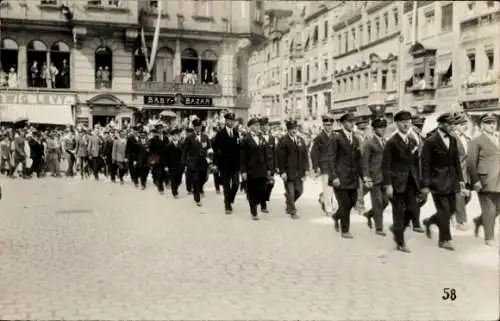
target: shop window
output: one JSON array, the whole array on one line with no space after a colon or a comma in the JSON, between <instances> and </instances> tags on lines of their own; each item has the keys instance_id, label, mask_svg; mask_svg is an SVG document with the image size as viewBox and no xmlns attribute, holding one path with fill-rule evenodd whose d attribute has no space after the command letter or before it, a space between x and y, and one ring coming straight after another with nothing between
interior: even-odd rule
<instances>
[{"instance_id":1,"label":"shop window","mask_svg":"<svg viewBox=\"0 0 500 321\"><path fill-rule=\"evenodd\" d=\"M467 55L469 66L469 73L475 73L476 69L476 60L475 53L468 53Z\"/></svg>"},{"instance_id":2,"label":"shop window","mask_svg":"<svg viewBox=\"0 0 500 321\"><path fill-rule=\"evenodd\" d=\"M452 65L451 62L447 70L443 73L438 76L438 86L441 87L447 87L452 85L452 75L453 77L452 69Z\"/></svg>"},{"instance_id":3,"label":"shop window","mask_svg":"<svg viewBox=\"0 0 500 321\"><path fill-rule=\"evenodd\" d=\"M0 54L0 87L18 88L18 45L14 40L6 38L1 41Z\"/></svg>"},{"instance_id":4,"label":"shop window","mask_svg":"<svg viewBox=\"0 0 500 321\"><path fill-rule=\"evenodd\" d=\"M56 72L55 81L55 88L63 88L67 89L70 88L70 47L63 42L57 42L52 45L50 53L50 59L51 65L50 70L55 68Z\"/></svg>"},{"instance_id":5,"label":"shop window","mask_svg":"<svg viewBox=\"0 0 500 321\"><path fill-rule=\"evenodd\" d=\"M453 3L451 3L443 6L442 5L441 22L441 30L444 31L449 31L452 29L453 25Z\"/></svg>"},{"instance_id":6,"label":"shop window","mask_svg":"<svg viewBox=\"0 0 500 321\"><path fill-rule=\"evenodd\" d=\"M381 79L381 90L387 90L387 70L383 70L382 72Z\"/></svg>"},{"instance_id":7,"label":"shop window","mask_svg":"<svg viewBox=\"0 0 500 321\"><path fill-rule=\"evenodd\" d=\"M187 48L182 52L181 59L181 66L182 76L181 74L182 83L189 84L194 84L198 83L199 79L198 74L199 61L197 52L191 48ZM269 53L268 58L269 60Z\"/></svg>"},{"instance_id":8,"label":"shop window","mask_svg":"<svg viewBox=\"0 0 500 321\"><path fill-rule=\"evenodd\" d=\"M302 71L300 67L299 66L296 70L296 81L299 85L302 81Z\"/></svg>"},{"instance_id":9,"label":"shop window","mask_svg":"<svg viewBox=\"0 0 500 321\"><path fill-rule=\"evenodd\" d=\"M208 84L218 84L217 69L218 56L214 51L210 50L205 50L202 54L201 60L202 78L202 82Z\"/></svg>"},{"instance_id":10,"label":"shop window","mask_svg":"<svg viewBox=\"0 0 500 321\"><path fill-rule=\"evenodd\" d=\"M28 87L43 88L51 87L52 83L51 81L55 82L55 78L57 75L57 70L53 68L49 68L47 64L47 49L46 45L42 42L38 40L34 40L28 44L27 49Z\"/></svg>"},{"instance_id":11,"label":"shop window","mask_svg":"<svg viewBox=\"0 0 500 321\"><path fill-rule=\"evenodd\" d=\"M496 1L485 1L487 2L487 6L488 8L492 8L496 5L495 4L494 2Z\"/></svg>"},{"instance_id":12,"label":"shop window","mask_svg":"<svg viewBox=\"0 0 500 321\"><path fill-rule=\"evenodd\" d=\"M107 89L112 88L112 84L113 72L112 68L113 66L113 55L111 50L107 47L98 47L95 52L95 89Z\"/></svg>"}]
</instances>

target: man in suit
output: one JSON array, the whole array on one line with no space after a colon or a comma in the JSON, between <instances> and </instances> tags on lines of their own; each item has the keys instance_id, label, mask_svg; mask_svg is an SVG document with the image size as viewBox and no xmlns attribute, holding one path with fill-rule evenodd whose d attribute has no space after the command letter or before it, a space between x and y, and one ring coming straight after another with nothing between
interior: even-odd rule
<instances>
[{"instance_id":1,"label":"man in suit","mask_svg":"<svg viewBox=\"0 0 500 321\"><path fill-rule=\"evenodd\" d=\"M91 164L91 168L93 172L94 177L97 181L99 178L99 154L101 150L101 141L98 135L98 129L94 129L88 139L88 156Z\"/></svg>"},{"instance_id":2,"label":"man in suit","mask_svg":"<svg viewBox=\"0 0 500 321\"><path fill-rule=\"evenodd\" d=\"M233 211L232 204L234 203L235 197L239 187L240 145L240 135L234 127L235 115L232 113L227 113L224 115L226 127L218 131L213 141L214 161L215 169L219 174L223 189L225 213L230 215Z\"/></svg>"},{"instance_id":3,"label":"man in suit","mask_svg":"<svg viewBox=\"0 0 500 321\"><path fill-rule=\"evenodd\" d=\"M298 122L294 120L288 120L286 124L287 133L279 141L277 149L277 156L279 173L284 183L286 192L286 212L290 215L292 219L298 219L297 211L295 203L303 193L303 181L309 168L308 151L304 139L297 135Z\"/></svg>"},{"instance_id":4,"label":"man in suit","mask_svg":"<svg viewBox=\"0 0 500 321\"><path fill-rule=\"evenodd\" d=\"M357 139L362 147L364 143L369 137L367 134L369 124L368 120L364 118L359 118L355 123L356 125L353 132ZM360 181L358 189L357 200L355 207L356 211L360 214L364 213L366 209L364 199L365 196L369 191L366 187L362 179L360 177Z\"/></svg>"},{"instance_id":5,"label":"man in suit","mask_svg":"<svg viewBox=\"0 0 500 321\"><path fill-rule=\"evenodd\" d=\"M136 174L134 183L136 187L140 184L143 191L146 189L147 182L147 178L149 174L150 170L150 157L149 149L148 134L144 131L139 133L139 139L136 145L136 152L134 155L133 164L134 162L134 170Z\"/></svg>"},{"instance_id":6,"label":"man in suit","mask_svg":"<svg viewBox=\"0 0 500 321\"><path fill-rule=\"evenodd\" d=\"M207 180L208 169L209 165L209 155L212 151L209 137L206 134L202 133L202 122L198 119L194 119L192 122L194 132L187 137L184 142L183 164L186 166L186 176L190 179L192 186L192 193L197 206L202 207L201 198L203 187Z\"/></svg>"},{"instance_id":7,"label":"man in suit","mask_svg":"<svg viewBox=\"0 0 500 321\"><path fill-rule=\"evenodd\" d=\"M133 128L130 132L127 138L126 149L126 158L128 161L128 168L131 180L132 180L137 188L139 183L138 178L136 171L136 167L134 163L137 156L138 150L138 141L137 132L138 128Z\"/></svg>"},{"instance_id":8,"label":"man in suit","mask_svg":"<svg viewBox=\"0 0 500 321\"><path fill-rule=\"evenodd\" d=\"M424 224L426 228L427 236L431 236L429 224L437 224L439 228L439 237L438 246L444 249L453 251L455 249L451 242L450 220L452 215L455 211L456 197L457 192L463 190L465 186L461 169L456 138L450 134L453 128L454 116L450 113L444 113L437 118L438 124L438 129L429 137L425 139L422 151L421 160L422 186L422 194L427 195L431 191L437 213L424 220Z\"/></svg>"},{"instance_id":9,"label":"man in suit","mask_svg":"<svg viewBox=\"0 0 500 321\"><path fill-rule=\"evenodd\" d=\"M171 191L174 198L178 198L178 188L182 182L182 178L184 166L182 163L182 149L180 135L182 130L174 128L175 129L170 130L170 137L169 142L167 146L165 155L167 159L166 164L169 174Z\"/></svg>"},{"instance_id":10,"label":"man in suit","mask_svg":"<svg viewBox=\"0 0 500 321\"><path fill-rule=\"evenodd\" d=\"M271 194L274 186L274 176L276 172L277 162L277 152L276 154L277 141L276 137L272 134L270 129L269 118L264 117L259 120L261 134L265 145L266 150L266 154L268 158L269 170L270 171L269 178L266 183L265 196L260 203L262 213L269 213L267 203L270 199Z\"/></svg>"},{"instance_id":11,"label":"man in suit","mask_svg":"<svg viewBox=\"0 0 500 321\"><path fill-rule=\"evenodd\" d=\"M411 133L415 139L418 143L418 148L419 162L421 159L421 154L425 137L424 137L422 133L423 127L425 123L425 118L417 115L412 117L412 126ZM417 196L417 205L418 205L417 209L413 214L411 221L412 225L412 231L419 233L424 233L424 230L421 225L420 219L421 207L425 204L427 200L427 196L423 195L419 193ZM421 170L421 164L420 167ZM420 175L421 178L421 172Z\"/></svg>"},{"instance_id":12,"label":"man in suit","mask_svg":"<svg viewBox=\"0 0 500 321\"><path fill-rule=\"evenodd\" d=\"M23 165L22 166L21 174L23 178L26 178L26 169L27 157L25 147L25 133L23 129L19 129L14 135L14 140L13 138L11 147L12 151L13 165L10 170L9 176L12 178L19 164Z\"/></svg>"},{"instance_id":13,"label":"man in suit","mask_svg":"<svg viewBox=\"0 0 500 321\"><path fill-rule=\"evenodd\" d=\"M364 214L368 221L368 225L371 230L373 224L372 219L375 221L375 230L377 235L385 236L386 234L383 227L383 213L388 204L385 188L383 184L382 163L384 146L386 142L384 137L387 126L387 121L382 116L373 120L371 125L373 126L374 135L365 142L362 147L362 157L364 184L371 191L370 195L371 197L372 209L365 213Z\"/></svg>"},{"instance_id":14,"label":"man in suit","mask_svg":"<svg viewBox=\"0 0 500 321\"><path fill-rule=\"evenodd\" d=\"M260 124L258 119L250 119L247 126L249 127L250 131L246 134L242 140L240 150L240 168L242 180L246 182L246 192L250 208L250 212L253 220L259 220L257 209L257 207L266 197L266 185L271 175L271 169L267 153L268 151L266 144L260 132Z\"/></svg>"},{"instance_id":15,"label":"man in suit","mask_svg":"<svg viewBox=\"0 0 500 321\"><path fill-rule=\"evenodd\" d=\"M330 159L329 180L333 188L339 206L336 212L332 217L335 224L335 230L339 232L339 220L340 222L341 237L349 239L354 238L350 232L350 213L358 201L358 188L362 177L361 148L359 139L354 133L354 115L351 113L345 113L339 118L342 128L338 134L333 136L329 146L328 157Z\"/></svg>"},{"instance_id":16,"label":"man in suit","mask_svg":"<svg viewBox=\"0 0 500 321\"><path fill-rule=\"evenodd\" d=\"M390 229L394 236L397 250L406 253L410 252L405 243L404 236L404 231L409 224L418 206L416 199L419 192L420 186L418 151L418 143L412 136L410 132L411 124L411 113L407 111L403 110L395 114L394 119L397 129L395 133L389 139L386 143L384 148L382 165L383 181L388 199L392 202L393 224Z\"/></svg>"},{"instance_id":17,"label":"man in suit","mask_svg":"<svg viewBox=\"0 0 500 321\"><path fill-rule=\"evenodd\" d=\"M481 208L481 216L474 218L475 230L476 237L481 224L484 229L484 237L486 245L491 246L495 246L494 237L496 217L500 211L500 137L496 130L498 125L496 115L487 113L481 116L479 121L482 133L471 141L468 147L468 158L467 162L470 175L470 183L478 195Z\"/></svg>"},{"instance_id":18,"label":"man in suit","mask_svg":"<svg viewBox=\"0 0 500 321\"><path fill-rule=\"evenodd\" d=\"M333 134L332 130L334 121L333 117L329 115L322 116L323 129L314 139L312 145L310 154L312 166L315 174L321 178L322 190L320 198L320 203L322 208L326 215L330 216L333 215L333 188L328 184L329 178L329 171L330 161L328 153Z\"/></svg>"},{"instance_id":19,"label":"man in suit","mask_svg":"<svg viewBox=\"0 0 500 321\"><path fill-rule=\"evenodd\" d=\"M127 170L127 166L128 162L126 151L127 151L127 141L125 137L125 133L124 130L121 130L118 135L118 136L113 142L111 154L112 169L111 176L112 181L115 182L117 173L121 184L125 183L123 179Z\"/></svg>"},{"instance_id":20,"label":"man in suit","mask_svg":"<svg viewBox=\"0 0 500 321\"><path fill-rule=\"evenodd\" d=\"M42 144L40 140L40 133L36 131L32 133L32 137L29 141L31 151L30 155L32 159L32 165L30 171L31 175L36 174L39 179L42 175L42 163L44 155L43 145Z\"/></svg>"},{"instance_id":21,"label":"man in suit","mask_svg":"<svg viewBox=\"0 0 500 321\"><path fill-rule=\"evenodd\" d=\"M219 170L218 172L216 169L213 173L213 176L214 186L217 194L220 194L221 179ZM214 145L214 141L216 136L217 136L217 133L225 128L224 124L223 122L219 122L214 128L213 136L211 138L210 136L212 146Z\"/></svg>"},{"instance_id":22,"label":"man in suit","mask_svg":"<svg viewBox=\"0 0 500 321\"><path fill-rule=\"evenodd\" d=\"M103 144L102 151L105 162L106 171L110 176L112 182L115 182L116 174L116 168L113 163L112 158L113 145L116 138L114 137L115 135L113 131L109 132L106 131L104 134Z\"/></svg>"}]
</instances>

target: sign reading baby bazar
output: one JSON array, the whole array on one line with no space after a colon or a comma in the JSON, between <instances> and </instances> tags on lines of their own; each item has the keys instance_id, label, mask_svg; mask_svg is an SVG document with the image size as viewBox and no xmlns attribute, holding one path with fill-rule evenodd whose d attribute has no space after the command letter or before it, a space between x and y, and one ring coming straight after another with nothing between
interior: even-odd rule
<instances>
[{"instance_id":1,"label":"sign reading baby bazar","mask_svg":"<svg viewBox=\"0 0 500 321\"><path fill-rule=\"evenodd\" d=\"M144 95L144 104L147 105L170 106L175 105L194 106L207 107L213 105L213 101L211 97L193 96L184 96L180 94L174 95Z\"/></svg>"},{"instance_id":2,"label":"sign reading baby bazar","mask_svg":"<svg viewBox=\"0 0 500 321\"><path fill-rule=\"evenodd\" d=\"M14 93L0 92L0 104L20 104L49 105L75 105L76 100L74 95L63 94L43 93Z\"/></svg>"}]
</instances>

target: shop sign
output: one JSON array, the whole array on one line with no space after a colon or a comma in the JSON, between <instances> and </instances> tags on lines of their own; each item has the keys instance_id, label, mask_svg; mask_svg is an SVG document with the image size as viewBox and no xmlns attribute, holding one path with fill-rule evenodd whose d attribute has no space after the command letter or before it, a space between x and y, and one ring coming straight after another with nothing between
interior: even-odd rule
<instances>
[{"instance_id":1,"label":"shop sign","mask_svg":"<svg viewBox=\"0 0 500 321\"><path fill-rule=\"evenodd\" d=\"M472 110L491 109L500 108L498 99L488 99L486 100L481 100L469 101L463 102L463 106L465 110Z\"/></svg>"},{"instance_id":2,"label":"shop sign","mask_svg":"<svg viewBox=\"0 0 500 321\"><path fill-rule=\"evenodd\" d=\"M5 93L0 93L0 104L15 104L54 105L75 105L75 96L73 95L56 94L50 93L7 93L3 92Z\"/></svg>"},{"instance_id":3,"label":"shop sign","mask_svg":"<svg viewBox=\"0 0 500 321\"><path fill-rule=\"evenodd\" d=\"M186 96L179 94L174 95L144 95L144 104L147 105L172 106L173 105L196 106L203 106L207 107L213 105L213 100L211 97L197 96Z\"/></svg>"}]
</instances>

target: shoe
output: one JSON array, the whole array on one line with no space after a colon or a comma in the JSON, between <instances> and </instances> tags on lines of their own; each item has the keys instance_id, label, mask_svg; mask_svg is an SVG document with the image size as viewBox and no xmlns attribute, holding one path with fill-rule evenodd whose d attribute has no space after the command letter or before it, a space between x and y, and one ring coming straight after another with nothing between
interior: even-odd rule
<instances>
[{"instance_id":1,"label":"shoe","mask_svg":"<svg viewBox=\"0 0 500 321\"><path fill-rule=\"evenodd\" d=\"M413 232L420 233L424 233L425 231L422 227L418 226L420 227L413 227Z\"/></svg>"},{"instance_id":2,"label":"shoe","mask_svg":"<svg viewBox=\"0 0 500 321\"><path fill-rule=\"evenodd\" d=\"M462 224L457 224L456 227L457 230L463 231L467 231L468 229L467 225L464 223L460 223Z\"/></svg>"},{"instance_id":3,"label":"shoe","mask_svg":"<svg viewBox=\"0 0 500 321\"><path fill-rule=\"evenodd\" d=\"M404 253L411 253L411 251L404 245L397 245L396 250Z\"/></svg>"},{"instance_id":4,"label":"shoe","mask_svg":"<svg viewBox=\"0 0 500 321\"><path fill-rule=\"evenodd\" d=\"M256 221L260 220L259 216L257 215L252 215L252 220Z\"/></svg>"},{"instance_id":5,"label":"shoe","mask_svg":"<svg viewBox=\"0 0 500 321\"><path fill-rule=\"evenodd\" d=\"M202 203L200 202L196 202L196 205L199 207L203 206L202 205Z\"/></svg>"},{"instance_id":6,"label":"shoe","mask_svg":"<svg viewBox=\"0 0 500 321\"><path fill-rule=\"evenodd\" d=\"M474 218L473 220L474 226L474 233L475 237L478 237L479 235L479 231L480 225L479 220L478 218Z\"/></svg>"},{"instance_id":7,"label":"shoe","mask_svg":"<svg viewBox=\"0 0 500 321\"><path fill-rule=\"evenodd\" d=\"M270 211L266 208L262 208L261 211L263 213L264 213L268 214L269 212Z\"/></svg>"},{"instance_id":8,"label":"shoe","mask_svg":"<svg viewBox=\"0 0 500 321\"><path fill-rule=\"evenodd\" d=\"M370 230L371 228L372 230L373 226L372 218L369 211L364 213L363 212L363 216L367 219L367 226L368 226Z\"/></svg>"},{"instance_id":9,"label":"shoe","mask_svg":"<svg viewBox=\"0 0 500 321\"><path fill-rule=\"evenodd\" d=\"M384 238L387 234L383 231L377 231L375 232L377 235L384 236Z\"/></svg>"},{"instance_id":10,"label":"shoe","mask_svg":"<svg viewBox=\"0 0 500 321\"><path fill-rule=\"evenodd\" d=\"M141 186L141 189L144 190L146 189L146 186Z\"/></svg>"},{"instance_id":11,"label":"shoe","mask_svg":"<svg viewBox=\"0 0 500 321\"><path fill-rule=\"evenodd\" d=\"M226 209L225 212L226 215L228 215L232 214L232 210L230 209Z\"/></svg>"},{"instance_id":12,"label":"shoe","mask_svg":"<svg viewBox=\"0 0 500 321\"><path fill-rule=\"evenodd\" d=\"M431 231L430 227L430 223L428 219L425 219L424 218L423 223L425 227L425 233L427 237L427 238L432 239Z\"/></svg>"},{"instance_id":13,"label":"shoe","mask_svg":"<svg viewBox=\"0 0 500 321\"><path fill-rule=\"evenodd\" d=\"M301 217L299 215L295 214L291 214L291 218L294 219L298 219Z\"/></svg>"},{"instance_id":14,"label":"shoe","mask_svg":"<svg viewBox=\"0 0 500 321\"><path fill-rule=\"evenodd\" d=\"M495 240L485 240L485 244L488 246L492 247L496 247L497 246L497 242L496 244Z\"/></svg>"},{"instance_id":15,"label":"shoe","mask_svg":"<svg viewBox=\"0 0 500 321\"><path fill-rule=\"evenodd\" d=\"M455 249L453 245L448 241L444 241L446 242L441 242L438 244L439 248L441 248L451 251L455 251Z\"/></svg>"},{"instance_id":16,"label":"shoe","mask_svg":"<svg viewBox=\"0 0 500 321\"><path fill-rule=\"evenodd\" d=\"M348 233L342 233L341 236L343 238L349 239L353 239L353 237L351 233L347 232Z\"/></svg>"}]
</instances>

